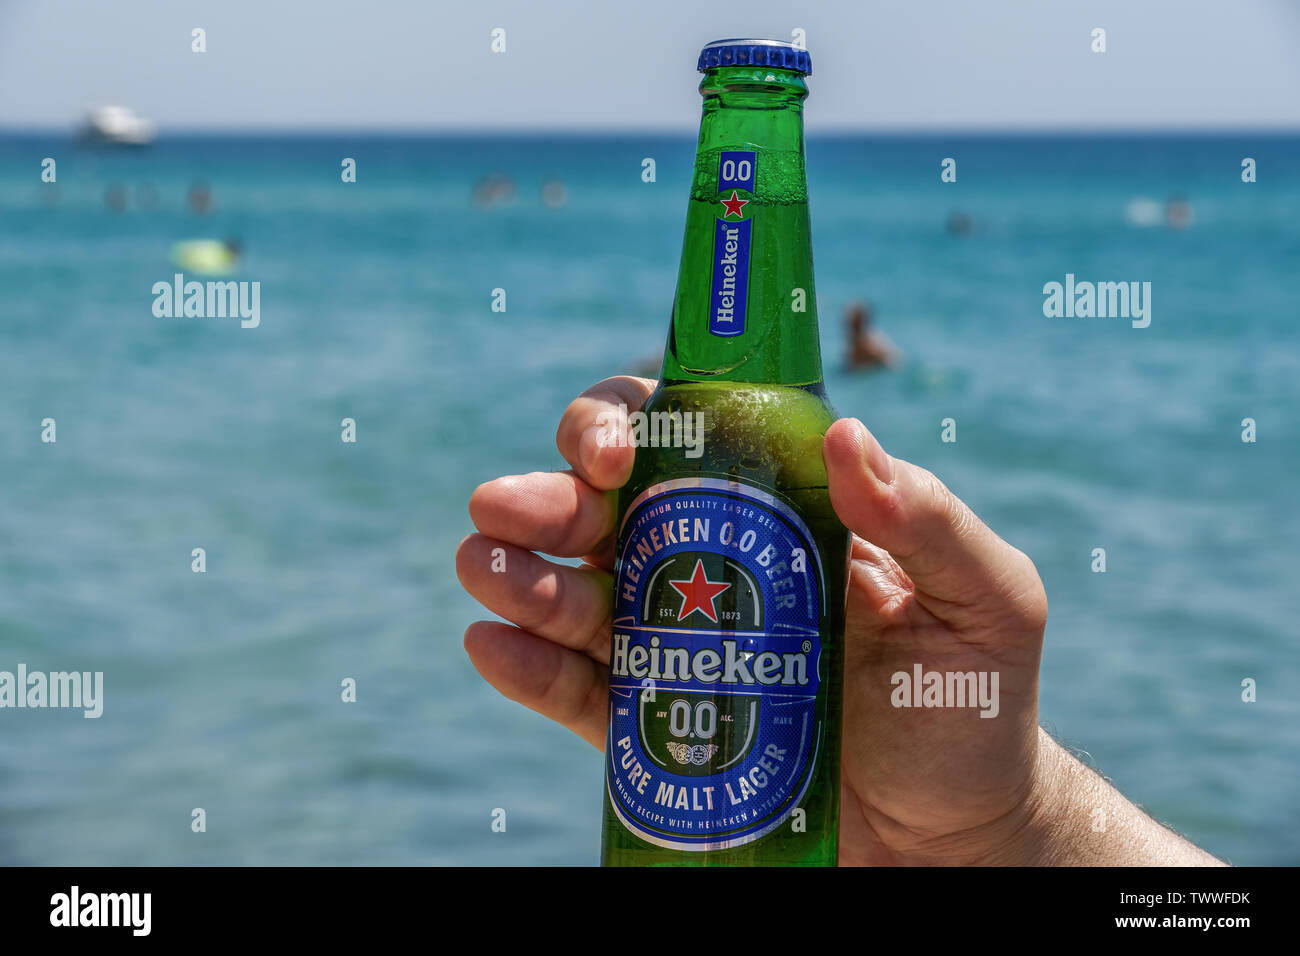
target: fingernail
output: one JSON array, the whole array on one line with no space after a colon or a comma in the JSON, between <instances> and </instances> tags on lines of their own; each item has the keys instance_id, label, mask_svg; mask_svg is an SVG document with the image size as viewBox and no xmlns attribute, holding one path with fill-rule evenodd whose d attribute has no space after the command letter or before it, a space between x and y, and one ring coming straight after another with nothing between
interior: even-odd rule
<instances>
[{"instance_id":1,"label":"fingernail","mask_svg":"<svg viewBox=\"0 0 1300 956\"><path fill-rule=\"evenodd\" d=\"M892 484L894 477L894 473L892 460L865 425L858 421L864 435L864 446L866 463L878 480L886 485Z\"/></svg>"}]
</instances>

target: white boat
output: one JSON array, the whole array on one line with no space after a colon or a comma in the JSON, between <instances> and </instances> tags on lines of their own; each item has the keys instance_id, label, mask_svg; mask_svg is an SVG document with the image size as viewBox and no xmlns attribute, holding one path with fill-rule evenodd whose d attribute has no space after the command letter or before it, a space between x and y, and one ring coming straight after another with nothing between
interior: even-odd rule
<instances>
[{"instance_id":1,"label":"white boat","mask_svg":"<svg viewBox=\"0 0 1300 956\"><path fill-rule=\"evenodd\" d=\"M94 109L89 114L80 132L81 140L94 143L133 146L146 146L153 142L157 130L153 123L138 116L126 106L109 105Z\"/></svg>"}]
</instances>

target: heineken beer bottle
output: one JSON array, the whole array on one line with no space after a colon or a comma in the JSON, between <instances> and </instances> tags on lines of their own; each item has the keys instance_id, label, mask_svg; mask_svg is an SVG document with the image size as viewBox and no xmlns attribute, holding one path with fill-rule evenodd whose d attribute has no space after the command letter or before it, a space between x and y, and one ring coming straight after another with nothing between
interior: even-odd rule
<instances>
[{"instance_id":1,"label":"heineken beer bottle","mask_svg":"<svg viewBox=\"0 0 1300 956\"><path fill-rule=\"evenodd\" d=\"M831 507L821 449L825 433L835 416L824 391L816 314L801 114L811 64L807 51L771 40L727 40L709 44L701 54L703 109L674 306L659 386L642 410L632 478L620 492L603 828L603 862L607 865L834 865L837 861L843 641L849 535Z\"/></svg>"}]
</instances>

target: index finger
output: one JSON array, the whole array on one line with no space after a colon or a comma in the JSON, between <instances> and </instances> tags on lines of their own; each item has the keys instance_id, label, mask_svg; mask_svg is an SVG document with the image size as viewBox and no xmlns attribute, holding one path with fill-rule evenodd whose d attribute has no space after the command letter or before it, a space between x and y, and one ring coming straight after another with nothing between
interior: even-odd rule
<instances>
[{"instance_id":1,"label":"index finger","mask_svg":"<svg viewBox=\"0 0 1300 956\"><path fill-rule=\"evenodd\" d=\"M626 414L641 408L658 383L653 380L630 376L615 376L592 386L568 406L557 430L556 441L559 452L579 477L594 488L604 491L620 488L630 477L635 452L627 441Z\"/></svg>"}]
</instances>

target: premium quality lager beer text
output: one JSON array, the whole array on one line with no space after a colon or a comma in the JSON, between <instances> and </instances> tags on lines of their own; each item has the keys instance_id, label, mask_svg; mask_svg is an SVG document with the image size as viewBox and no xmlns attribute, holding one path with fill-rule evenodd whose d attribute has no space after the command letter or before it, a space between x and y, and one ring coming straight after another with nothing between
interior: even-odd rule
<instances>
[{"instance_id":1,"label":"premium quality lager beer text","mask_svg":"<svg viewBox=\"0 0 1300 956\"><path fill-rule=\"evenodd\" d=\"M610 675L610 725L607 742L602 861L608 865L835 865L837 858L843 641L848 535L831 508L821 450L823 435L835 418L822 383L803 147L802 108L810 66L807 52L772 40L726 40L708 45L700 56L704 103L676 295L660 384L645 406L653 435L638 440L632 477L620 493ZM669 440L687 412L703 423L702 443L688 448Z\"/></svg>"}]
</instances>

